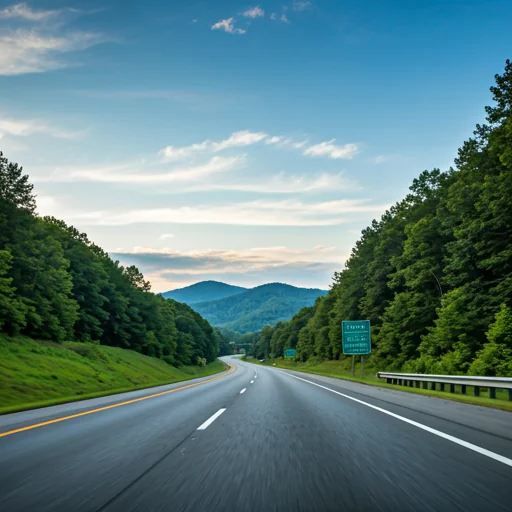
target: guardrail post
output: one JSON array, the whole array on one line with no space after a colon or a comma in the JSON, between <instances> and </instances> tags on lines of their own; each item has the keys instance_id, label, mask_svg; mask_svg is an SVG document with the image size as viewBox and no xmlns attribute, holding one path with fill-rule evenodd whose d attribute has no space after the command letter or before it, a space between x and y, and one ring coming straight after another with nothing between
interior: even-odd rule
<instances>
[{"instance_id":1,"label":"guardrail post","mask_svg":"<svg viewBox=\"0 0 512 512\"><path fill-rule=\"evenodd\" d=\"M439 383L440 387L440 391L444 392L445 390L445 384L443 383Z\"/></svg>"},{"instance_id":2,"label":"guardrail post","mask_svg":"<svg viewBox=\"0 0 512 512\"><path fill-rule=\"evenodd\" d=\"M489 398L494 399L496 398L496 388L489 387Z\"/></svg>"},{"instance_id":3,"label":"guardrail post","mask_svg":"<svg viewBox=\"0 0 512 512\"><path fill-rule=\"evenodd\" d=\"M436 391L436 382L431 382L431 390Z\"/></svg>"},{"instance_id":4,"label":"guardrail post","mask_svg":"<svg viewBox=\"0 0 512 512\"><path fill-rule=\"evenodd\" d=\"M461 394L466 395L466 385L461 385Z\"/></svg>"},{"instance_id":5,"label":"guardrail post","mask_svg":"<svg viewBox=\"0 0 512 512\"><path fill-rule=\"evenodd\" d=\"M451 383L449 385L449 389L450 393L454 393L455 391L455 385Z\"/></svg>"},{"instance_id":6,"label":"guardrail post","mask_svg":"<svg viewBox=\"0 0 512 512\"><path fill-rule=\"evenodd\" d=\"M427 381L423 381L422 384L422 388L424 389L428 389L428 383Z\"/></svg>"},{"instance_id":7,"label":"guardrail post","mask_svg":"<svg viewBox=\"0 0 512 512\"><path fill-rule=\"evenodd\" d=\"M474 396L480 396L480 387L478 386L474 386Z\"/></svg>"},{"instance_id":8,"label":"guardrail post","mask_svg":"<svg viewBox=\"0 0 512 512\"><path fill-rule=\"evenodd\" d=\"M386 381L388 384L392 384L392 380L394 379L388 378L387 377Z\"/></svg>"},{"instance_id":9,"label":"guardrail post","mask_svg":"<svg viewBox=\"0 0 512 512\"><path fill-rule=\"evenodd\" d=\"M420 388L420 381L415 381L415 386L416 388Z\"/></svg>"},{"instance_id":10,"label":"guardrail post","mask_svg":"<svg viewBox=\"0 0 512 512\"><path fill-rule=\"evenodd\" d=\"M512 389L508 389L508 397L509 401L512 401Z\"/></svg>"}]
</instances>

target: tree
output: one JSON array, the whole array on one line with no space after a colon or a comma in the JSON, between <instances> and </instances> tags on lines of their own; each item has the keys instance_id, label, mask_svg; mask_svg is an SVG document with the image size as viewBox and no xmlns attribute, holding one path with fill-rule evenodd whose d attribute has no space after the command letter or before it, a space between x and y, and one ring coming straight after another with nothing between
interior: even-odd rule
<instances>
[{"instance_id":1,"label":"tree","mask_svg":"<svg viewBox=\"0 0 512 512\"><path fill-rule=\"evenodd\" d=\"M0 150L0 197L7 201L16 207L25 209L32 213L34 212L36 207L35 198L33 191L33 185L29 183L29 176L23 174L23 168L12 162L9 162Z\"/></svg>"}]
</instances>

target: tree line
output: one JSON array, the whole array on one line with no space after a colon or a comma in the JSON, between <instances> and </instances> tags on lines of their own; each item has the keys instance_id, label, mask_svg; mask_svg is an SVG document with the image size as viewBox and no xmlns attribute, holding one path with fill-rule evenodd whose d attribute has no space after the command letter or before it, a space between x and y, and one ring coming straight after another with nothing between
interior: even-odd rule
<instances>
[{"instance_id":1,"label":"tree line","mask_svg":"<svg viewBox=\"0 0 512 512\"><path fill-rule=\"evenodd\" d=\"M87 235L53 217L39 217L36 213L36 199L29 178L18 164L11 162L0 151L0 331L12 336L19 334L42 340L96 342L107 345L131 349L150 356L160 357L174 365L199 364L212 361L218 356L221 334L187 305L163 298L150 292L150 284L135 266L124 267L117 261L113 261L104 250L89 240Z\"/></svg>"},{"instance_id":2,"label":"tree line","mask_svg":"<svg viewBox=\"0 0 512 512\"><path fill-rule=\"evenodd\" d=\"M341 320L370 319L372 327L372 362L380 369L416 372L488 375L512 375L512 63L507 59L504 74L495 76L495 84L491 88L494 104L486 108L486 124L477 125L473 134L458 151L454 166L444 173L437 169L422 172L413 182L409 194L363 231L342 271L336 272L328 295L317 300L313 307L302 309L291 321L264 328L253 348L257 357L282 356L285 348L296 347L298 360L306 361L312 358L339 359L344 357L341 352Z\"/></svg>"}]
</instances>

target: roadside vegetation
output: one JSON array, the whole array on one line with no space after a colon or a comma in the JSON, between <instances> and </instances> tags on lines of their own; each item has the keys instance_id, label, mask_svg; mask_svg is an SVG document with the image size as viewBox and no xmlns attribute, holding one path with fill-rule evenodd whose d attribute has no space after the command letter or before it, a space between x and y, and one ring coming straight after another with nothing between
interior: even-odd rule
<instances>
[{"instance_id":1,"label":"roadside vegetation","mask_svg":"<svg viewBox=\"0 0 512 512\"><path fill-rule=\"evenodd\" d=\"M12 338L0 334L0 414L41 407L177 382L210 375L227 370L227 365L217 360L203 366L186 366L174 367L160 359L146 356L130 350L89 343L36 341L23 337Z\"/></svg>"},{"instance_id":2,"label":"roadside vegetation","mask_svg":"<svg viewBox=\"0 0 512 512\"><path fill-rule=\"evenodd\" d=\"M495 77L495 85L490 88L495 103L486 108L486 124L477 125L473 135L459 148L454 167L442 172L438 169L423 172L413 181L409 194L363 231L343 269L335 273L329 294L316 300L314 306L301 309L291 321L263 328L251 351L256 358L282 357L286 348L296 348L296 364L324 360L347 360L341 352L341 320L370 319L372 327L372 354L368 363L375 369L416 373L467 374L490 376L512 376L512 62L507 61L504 73Z\"/></svg>"},{"instance_id":3,"label":"roadside vegetation","mask_svg":"<svg viewBox=\"0 0 512 512\"><path fill-rule=\"evenodd\" d=\"M28 176L18 164L9 161L0 150L0 412L12 411L178 381L221 371L225 366L216 360L223 336L189 306L152 293L150 284L135 266L124 267L77 229L54 217L40 217L37 213L36 197Z\"/></svg>"}]
</instances>

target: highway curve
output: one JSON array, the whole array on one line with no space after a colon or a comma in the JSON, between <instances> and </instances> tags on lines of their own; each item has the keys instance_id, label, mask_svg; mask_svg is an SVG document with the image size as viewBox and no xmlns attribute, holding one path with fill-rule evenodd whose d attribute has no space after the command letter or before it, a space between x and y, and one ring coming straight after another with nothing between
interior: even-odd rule
<instances>
[{"instance_id":1,"label":"highway curve","mask_svg":"<svg viewBox=\"0 0 512 512\"><path fill-rule=\"evenodd\" d=\"M226 359L235 368L228 374L162 387L0 417L0 509L4 512L28 511L99 512L156 511L271 511L508 512L512 509L512 413L380 388L245 363L232 356Z\"/></svg>"}]
</instances>

